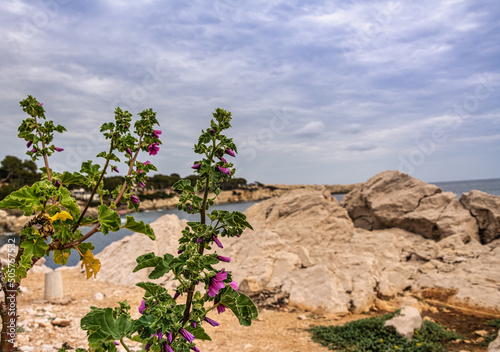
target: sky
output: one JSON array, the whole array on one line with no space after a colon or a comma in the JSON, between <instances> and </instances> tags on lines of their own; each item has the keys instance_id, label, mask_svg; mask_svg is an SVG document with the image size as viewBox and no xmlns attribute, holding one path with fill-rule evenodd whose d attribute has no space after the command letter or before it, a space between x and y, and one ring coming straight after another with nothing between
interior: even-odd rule
<instances>
[{"instance_id":1,"label":"sky","mask_svg":"<svg viewBox=\"0 0 500 352\"><path fill-rule=\"evenodd\" d=\"M237 145L239 154L233 160L237 176L252 182L294 184L341 184L363 182L384 170L398 170L428 182L500 178L500 2L496 0L427 0L383 1L379 0L245 1L241 0L143 1L107 0L3 0L0 15L0 110L2 125L0 132L0 160L10 154L26 160L26 142L17 138L17 127L26 116L18 104L29 94L44 103L47 118L66 127L68 132L55 136L55 144L66 150L51 157L50 165L55 171L79 170L81 162L92 159L108 146L99 133L101 123L113 120L116 106L135 114L152 107L160 123L162 146L158 155L139 157L151 160L162 174L190 175L193 161L198 159L193 149L201 130L207 128L216 108L228 109L233 115L232 128L226 132Z\"/></svg>"}]
</instances>

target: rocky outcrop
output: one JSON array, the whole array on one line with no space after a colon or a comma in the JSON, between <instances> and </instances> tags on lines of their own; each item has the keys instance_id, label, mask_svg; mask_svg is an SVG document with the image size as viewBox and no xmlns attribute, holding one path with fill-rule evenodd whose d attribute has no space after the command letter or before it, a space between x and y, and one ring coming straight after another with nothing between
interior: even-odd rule
<instances>
[{"instance_id":1,"label":"rocky outcrop","mask_svg":"<svg viewBox=\"0 0 500 352\"><path fill-rule=\"evenodd\" d=\"M460 203L464 206L465 209L469 210L471 215L476 219L479 229L480 238L483 243L488 243L496 239L500 238L500 196L491 195L482 191L475 190L463 194L460 199Z\"/></svg>"},{"instance_id":2,"label":"rocky outcrop","mask_svg":"<svg viewBox=\"0 0 500 352\"><path fill-rule=\"evenodd\" d=\"M500 312L500 243L500 239L484 244L458 230L452 231L439 241L409 231L399 227L368 230L354 226L347 212L325 188L319 190L299 189L254 205L245 212L255 231L246 230L241 237L232 239L222 238L224 249L217 249L218 254L232 258L232 262L224 266L231 271L241 290L252 296L264 292L279 292L281 297L288 297L289 302L305 308L335 313L366 312L380 302L379 297L393 297L404 298L408 295L421 295L425 298L438 298L451 304L472 306ZM98 255L103 264L98 278L117 283L134 285L137 281L146 280L149 272L144 270L132 274L136 256L153 251L159 255L177 252L177 241L186 223L173 215L166 215L152 224L158 240L154 243L142 234L135 234L112 244ZM403 203L409 207L413 203L429 212L428 217L432 217L430 204L425 204L424 200L436 196L448 198L446 193L436 191L435 186L418 185L419 189L432 194L418 201L418 197L407 197ZM454 219L453 206L438 209L440 224L444 222L444 215ZM375 197L378 209L389 209L389 204ZM168 288L172 288L171 277L166 277L160 282ZM442 204L441 198L435 198L437 204ZM400 188L402 198L405 194Z\"/></svg>"},{"instance_id":3,"label":"rocky outcrop","mask_svg":"<svg viewBox=\"0 0 500 352\"><path fill-rule=\"evenodd\" d=\"M342 201L342 205L348 210L350 216L353 220L355 226L369 230L389 228L400 228L423 236L430 239L439 240L457 234L467 238L479 239L479 233L476 221L464 207L458 202L455 194L451 192L443 192L439 187L429 184L397 171L385 171L371 178L359 188L346 195Z\"/></svg>"}]
</instances>

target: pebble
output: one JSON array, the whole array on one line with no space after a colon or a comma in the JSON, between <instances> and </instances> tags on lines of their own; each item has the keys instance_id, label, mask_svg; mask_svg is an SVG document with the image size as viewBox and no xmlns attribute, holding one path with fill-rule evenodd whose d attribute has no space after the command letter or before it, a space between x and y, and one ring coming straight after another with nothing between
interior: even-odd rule
<instances>
[{"instance_id":1,"label":"pebble","mask_svg":"<svg viewBox=\"0 0 500 352\"><path fill-rule=\"evenodd\" d=\"M244 349L249 349L253 347L253 345L249 343L248 343L244 345Z\"/></svg>"},{"instance_id":2,"label":"pebble","mask_svg":"<svg viewBox=\"0 0 500 352\"><path fill-rule=\"evenodd\" d=\"M297 318L300 320L307 320L307 317L305 315L301 314L300 316L299 314Z\"/></svg>"},{"instance_id":3,"label":"pebble","mask_svg":"<svg viewBox=\"0 0 500 352\"><path fill-rule=\"evenodd\" d=\"M93 297L94 299L95 300L100 301L104 299L104 294L100 292L96 292L98 293L95 293Z\"/></svg>"},{"instance_id":4,"label":"pebble","mask_svg":"<svg viewBox=\"0 0 500 352\"><path fill-rule=\"evenodd\" d=\"M65 327L70 325L71 324L71 320L70 319L56 318L50 323L55 326Z\"/></svg>"}]
</instances>

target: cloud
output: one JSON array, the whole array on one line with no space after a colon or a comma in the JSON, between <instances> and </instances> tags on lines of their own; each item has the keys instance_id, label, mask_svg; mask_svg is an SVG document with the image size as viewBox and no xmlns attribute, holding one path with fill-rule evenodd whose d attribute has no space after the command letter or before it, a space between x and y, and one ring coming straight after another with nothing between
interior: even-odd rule
<instances>
[{"instance_id":1,"label":"cloud","mask_svg":"<svg viewBox=\"0 0 500 352\"><path fill-rule=\"evenodd\" d=\"M325 127L322 121L310 121L305 125L298 129L293 132L294 135L302 137L315 137L322 134L324 131Z\"/></svg>"}]
</instances>

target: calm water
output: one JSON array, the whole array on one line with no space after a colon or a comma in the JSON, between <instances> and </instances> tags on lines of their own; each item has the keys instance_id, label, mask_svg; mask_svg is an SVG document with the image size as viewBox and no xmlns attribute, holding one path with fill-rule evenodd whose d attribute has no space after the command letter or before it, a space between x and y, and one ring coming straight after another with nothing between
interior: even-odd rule
<instances>
[{"instance_id":1,"label":"calm water","mask_svg":"<svg viewBox=\"0 0 500 352\"><path fill-rule=\"evenodd\" d=\"M128 214L133 216L138 221L143 221L146 223L151 223L160 217L166 214L175 214L181 219L186 219L189 221L199 221L199 215L193 214L187 214L176 209L165 209L167 210L150 211ZM95 246L94 254L98 253L111 243L133 234L133 232L127 229L122 229L118 231L104 236L98 232L89 239ZM216 209L223 210L238 211L243 212L249 207L258 202L247 202L243 203L214 205L211 210ZM72 251L68 261L68 266L73 266L78 264L79 260L79 256L76 251ZM53 262L52 256L49 258L46 257L47 260L46 265L51 268L55 268L59 266ZM92 228L86 229L82 227L82 233L85 233ZM126 218L124 214L122 218L123 224ZM149 240L145 235L145 240Z\"/></svg>"},{"instance_id":2,"label":"calm water","mask_svg":"<svg viewBox=\"0 0 500 352\"><path fill-rule=\"evenodd\" d=\"M433 183L445 191L450 191L456 193L458 198L464 193L474 190L479 190L491 194L500 196L500 179L486 179L484 180L452 181L450 182L437 182ZM167 209L169 210L149 211L132 214L139 221L143 221L149 224L165 214L176 214L179 218L191 221L196 221L200 218L195 215L190 215L175 209ZM104 248L113 242L132 234L132 232L126 229L121 229L120 231L103 236L102 234L97 234L92 237L91 240L95 247L94 254L99 253ZM219 205L212 207L218 209L242 212L257 202L240 203ZM78 264L79 258L78 254L73 250L67 264L73 266ZM52 268L59 266L53 263L52 257L47 259L46 265ZM7 242L7 239L13 237L7 236L0 236L0 246ZM344 195L333 195L340 201ZM85 228L81 231L85 233Z\"/></svg>"},{"instance_id":3,"label":"calm water","mask_svg":"<svg viewBox=\"0 0 500 352\"><path fill-rule=\"evenodd\" d=\"M500 196L500 179L486 179L482 180L457 181L445 182L437 182L433 183L445 191L450 191L456 193L458 198L460 198L462 194L468 192L472 190L478 190L494 195Z\"/></svg>"}]
</instances>

